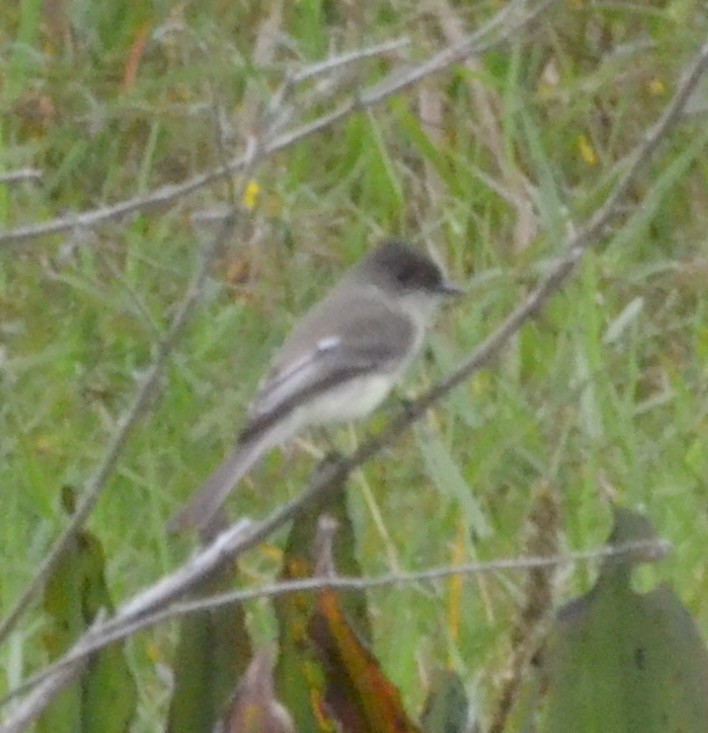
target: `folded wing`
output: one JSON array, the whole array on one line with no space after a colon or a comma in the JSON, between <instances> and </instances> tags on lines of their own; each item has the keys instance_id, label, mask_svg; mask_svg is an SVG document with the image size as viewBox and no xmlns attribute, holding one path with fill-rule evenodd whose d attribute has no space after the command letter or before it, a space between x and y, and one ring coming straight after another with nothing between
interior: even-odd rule
<instances>
[{"instance_id":1,"label":"folded wing","mask_svg":"<svg viewBox=\"0 0 708 733\"><path fill-rule=\"evenodd\" d=\"M414 326L404 314L394 311L385 303L373 303L369 301L364 315L352 303L352 307L338 323L337 334L327 330L327 323L331 323L320 310L313 311L299 329L304 338L297 338L297 332L283 345L249 409L249 421L239 437L243 442L264 430L319 393L349 380L372 373L397 372L407 364L415 334ZM316 344L304 353L297 347L297 343Z\"/></svg>"}]
</instances>

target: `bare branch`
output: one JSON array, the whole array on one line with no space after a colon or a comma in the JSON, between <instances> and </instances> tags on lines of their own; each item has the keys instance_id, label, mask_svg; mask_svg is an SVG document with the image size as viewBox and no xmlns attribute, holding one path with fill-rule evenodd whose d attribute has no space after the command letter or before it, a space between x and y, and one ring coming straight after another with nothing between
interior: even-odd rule
<instances>
[{"instance_id":1,"label":"bare branch","mask_svg":"<svg viewBox=\"0 0 708 733\"><path fill-rule=\"evenodd\" d=\"M369 87L335 110L264 142L260 153L266 157L290 147L308 137L327 128L361 110L373 107L391 96L469 56L482 53L504 43L541 14L554 0L541 0L533 9L525 11L526 0L513 0L480 29L422 63L407 68L394 70L383 80ZM41 237L65 233L75 229L91 228L105 222L119 220L131 215L162 210L173 205L180 199L218 180L242 171L249 163L248 152L237 157L226 166L220 165L216 168L197 175L181 183L161 187L147 195L131 198L115 204L90 211L59 217L45 223L20 227L0 233L0 245L21 244ZM300 74L305 78L311 74L305 68ZM357 53L352 52L352 61L357 60Z\"/></svg>"},{"instance_id":2,"label":"bare branch","mask_svg":"<svg viewBox=\"0 0 708 733\"><path fill-rule=\"evenodd\" d=\"M155 625L191 614L212 610L225 606L265 598L274 598L294 593L308 592L313 593L328 589L346 592L361 592L393 586L410 585L447 579L454 576L466 576L507 572L526 572L533 570L582 564L607 558L630 559L638 554L645 558L660 559L673 549L667 541L659 539L645 539L613 545L606 545L597 549L563 554L511 558L480 562L473 562L429 568L417 571L388 573L377 576L353 577L322 574L314 577L283 581L255 588L240 589L217 595L173 604L169 607L146 616L136 618L124 608L111 620L93 627L71 651L14 690L0 702L3 704L67 668L86 662L88 657L105 647Z\"/></svg>"},{"instance_id":3,"label":"bare branch","mask_svg":"<svg viewBox=\"0 0 708 733\"><path fill-rule=\"evenodd\" d=\"M275 583L261 587L234 591L207 598L173 604L167 609L141 620L139 629L172 618L264 597L275 597L291 593L307 591L314 592L326 588L349 591L362 591L395 585L403 585L444 579L457 575L470 575L508 571L521 571L590 562L609 557L631 557L638 553L659 560L671 551L671 544L665 540L649 539L613 545L606 545L597 549L562 554L512 558L466 563L428 568L418 571L389 573L371 577L350 577L331 575L322 575L315 577ZM129 635L121 632L119 639Z\"/></svg>"},{"instance_id":4,"label":"bare branch","mask_svg":"<svg viewBox=\"0 0 708 733\"><path fill-rule=\"evenodd\" d=\"M36 181L41 180L43 174L40 170L31 168L24 168L0 174L0 184L10 184L29 180L32 181Z\"/></svg>"},{"instance_id":5,"label":"bare branch","mask_svg":"<svg viewBox=\"0 0 708 733\"><path fill-rule=\"evenodd\" d=\"M300 71L293 74L292 83L299 84L312 78L326 74L358 61L388 54L401 50L410 44L410 40L405 38L391 40L378 44L338 55L309 65Z\"/></svg>"}]
</instances>

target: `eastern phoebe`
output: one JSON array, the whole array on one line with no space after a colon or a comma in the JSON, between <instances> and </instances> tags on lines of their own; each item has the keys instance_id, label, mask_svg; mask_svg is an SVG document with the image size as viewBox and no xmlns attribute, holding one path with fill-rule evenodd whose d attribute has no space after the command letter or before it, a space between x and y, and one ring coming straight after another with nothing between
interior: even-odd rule
<instances>
[{"instance_id":1,"label":"eastern phoebe","mask_svg":"<svg viewBox=\"0 0 708 733\"><path fill-rule=\"evenodd\" d=\"M276 353L249 409L247 421L232 452L206 480L202 486L167 524L172 531L208 527L231 490L268 450L291 439L306 428L336 422L347 422L366 416L378 406L398 381L420 349L426 327L442 297L459 293L460 289L448 282L439 266L424 253L401 241L390 239L368 254L347 272L325 297L305 314Z\"/></svg>"}]
</instances>

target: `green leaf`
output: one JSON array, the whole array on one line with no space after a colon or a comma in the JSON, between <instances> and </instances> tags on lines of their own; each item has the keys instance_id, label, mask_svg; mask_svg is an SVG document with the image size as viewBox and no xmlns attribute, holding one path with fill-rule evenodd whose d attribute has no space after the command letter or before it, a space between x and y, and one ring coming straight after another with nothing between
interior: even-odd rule
<instances>
[{"instance_id":1,"label":"green leaf","mask_svg":"<svg viewBox=\"0 0 708 733\"><path fill-rule=\"evenodd\" d=\"M425 733L464 733L469 730L469 704L463 683L459 675L455 671L444 669L434 675L431 688L428 695L421 718L421 725Z\"/></svg>"},{"instance_id":2,"label":"green leaf","mask_svg":"<svg viewBox=\"0 0 708 733\"><path fill-rule=\"evenodd\" d=\"M423 456L428 474L438 487L443 495L456 500L463 510L464 516L470 528L477 537L484 537L489 536L491 530L487 519L459 467L454 461L448 449L437 434L427 431L423 437L418 429L418 445Z\"/></svg>"},{"instance_id":3,"label":"green leaf","mask_svg":"<svg viewBox=\"0 0 708 733\"><path fill-rule=\"evenodd\" d=\"M137 687L124 656L123 642L116 642L93 655L81 677L61 692L47 708L37 724L37 731L51 733L58 731L92 733L99 730L105 733L119 733L127 731L134 716L137 702ZM44 637L45 645L51 659L55 659L70 647L74 640L90 626L101 610L112 612L113 606L105 579L105 560L102 546L98 539L83 529L74 538L45 587L43 599L44 608L49 618ZM71 489L64 489L63 501L68 513L73 511L74 497Z\"/></svg>"},{"instance_id":4,"label":"green leaf","mask_svg":"<svg viewBox=\"0 0 708 733\"><path fill-rule=\"evenodd\" d=\"M274 604L280 629L279 644L280 652L276 669L276 684L279 697L292 716L297 730L320 730L320 723L313 709L313 701L323 700L325 695L325 677L319 657L308 636L308 627L316 610L317 598L313 593L291 593L276 598ZM345 492L340 491L327 506L319 505L304 513L294 524L289 534L284 558L281 579L311 578L313 571L313 557L314 541L320 517L324 514L331 516L338 524L333 544L334 563L338 573L360 577L361 570L356 556L354 530L348 515ZM345 594L340 603L348 620L353 623L356 633L367 640L371 640L371 627L364 594Z\"/></svg>"},{"instance_id":5,"label":"green leaf","mask_svg":"<svg viewBox=\"0 0 708 733\"><path fill-rule=\"evenodd\" d=\"M169 733L190 733L194 731L211 731L224 711L238 680L245 671L252 656L250 639L246 625L243 604L229 604L215 609L186 616L181 623L179 640L175 657L174 671L175 683L171 702L167 729ZM206 580L199 588L200 594L213 595L233 589L238 569L234 565Z\"/></svg>"},{"instance_id":6,"label":"green leaf","mask_svg":"<svg viewBox=\"0 0 708 733\"><path fill-rule=\"evenodd\" d=\"M644 594L635 593L631 587L631 566L637 559L608 559L604 563L596 585L589 593L567 604L559 613L547 655L549 686L545 720L540 730L546 733L566 733L571 730L620 733L705 733L708 716L708 653L691 618L675 594L667 587L662 585ZM611 542L616 543L649 537L650 525L644 517L618 508Z\"/></svg>"}]
</instances>

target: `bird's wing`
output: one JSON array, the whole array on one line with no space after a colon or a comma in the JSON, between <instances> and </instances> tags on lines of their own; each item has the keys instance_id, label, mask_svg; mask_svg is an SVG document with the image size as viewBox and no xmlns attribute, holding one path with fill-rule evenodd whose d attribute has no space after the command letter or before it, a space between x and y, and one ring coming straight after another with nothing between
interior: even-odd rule
<instances>
[{"instance_id":1,"label":"bird's wing","mask_svg":"<svg viewBox=\"0 0 708 733\"><path fill-rule=\"evenodd\" d=\"M336 333L325 327L327 320L321 318L324 312L314 311L301 325L299 333L304 339L295 338L296 333L284 344L249 408L249 421L241 435L242 441L266 428L289 413L313 395L351 379L373 371L394 372L399 369L410 352L411 343L416 337L414 326L406 315L392 310L386 303L374 304L370 302L364 315L355 308L338 320ZM307 351L290 345L303 341L313 345Z\"/></svg>"}]
</instances>

